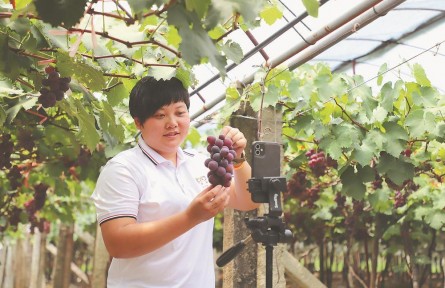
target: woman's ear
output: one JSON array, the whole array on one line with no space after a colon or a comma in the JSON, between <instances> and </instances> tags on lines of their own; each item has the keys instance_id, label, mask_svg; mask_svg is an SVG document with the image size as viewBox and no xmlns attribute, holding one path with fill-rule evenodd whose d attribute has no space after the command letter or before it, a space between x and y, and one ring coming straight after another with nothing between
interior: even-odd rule
<instances>
[{"instance_id":1,"label":"woman's ear","mask_svg":"<svg viewBox=\"0 0 445 288\"><path fill-rule=\"evenodd\" d=\"M134 122L136 126L139 130L142 128L142 124L137 116L136 118L135 116L134 121Z\"/></svg>"}]
</instances>

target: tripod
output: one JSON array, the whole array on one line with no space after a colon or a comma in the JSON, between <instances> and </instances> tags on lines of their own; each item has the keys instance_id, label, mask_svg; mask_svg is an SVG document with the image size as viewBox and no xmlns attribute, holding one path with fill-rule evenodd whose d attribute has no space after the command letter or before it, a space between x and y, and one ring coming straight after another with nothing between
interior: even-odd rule
<instances>
[{"instance_id":1,"label":"tripod","mask_svg":"<svg viewBox=\"0 0 445 288\"><path fill-rule=\"evenodd\" d=\"M245 217L244 221L252 234L226 251L217 259L216 264L220 267L222 267L232 260L252 239L258 243L262 243L266 250L266 288L272 288L273 264L273 247L280 243L284 243L289 242L292 238L292 232L285 228L285 224L280 217L282 213L281 196L280 192L286 188L285 177L266 177L259 179L253 178L248 180L249 190L252 195L252 201L259 203L269 203L268 212L265 216L250 219Z\"/></svg>"}]
</instances>

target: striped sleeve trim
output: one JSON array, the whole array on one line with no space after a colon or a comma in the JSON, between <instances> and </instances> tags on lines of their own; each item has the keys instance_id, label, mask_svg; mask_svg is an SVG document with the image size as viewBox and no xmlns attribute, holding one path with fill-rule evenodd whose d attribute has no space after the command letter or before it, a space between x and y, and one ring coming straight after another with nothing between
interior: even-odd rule
<instances>
[{"instance_id":1,"label":"striped sleeve trim","mask_svg":"<svg viewBox=\"0 0 445 288\"><path fill-rule=\"evenodd\" d=\"M99 225L100 225L108 221L119 218L134 218L136 221L136 217L135 215L127 214L119 214L117 215L113 215L105 218L99 221Z\"/></svg>"}]
</instances>

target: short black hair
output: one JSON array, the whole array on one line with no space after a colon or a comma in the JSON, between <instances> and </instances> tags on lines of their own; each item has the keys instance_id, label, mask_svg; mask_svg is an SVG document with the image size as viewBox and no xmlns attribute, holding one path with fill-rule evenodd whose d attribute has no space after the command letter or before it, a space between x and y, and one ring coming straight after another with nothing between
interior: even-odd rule
<instances>
[{"instance_id":1,"label":"short black hair","mask_svg":"<svg viewBox=\"0 0 445 288\"><path fill-rule=\"evenodd\" d=\"M190 102L190 96L188 92L184 87L181 81L175 77L167 80L162 79L158 80L150 76L146 76L139 80L133 88L130 94L129 105L130 114L134 118L138 118L141 123L145 122L145 120L153 115L157 110L166 105L183 101L189 110Z\"/></svg>"}]
</instances>

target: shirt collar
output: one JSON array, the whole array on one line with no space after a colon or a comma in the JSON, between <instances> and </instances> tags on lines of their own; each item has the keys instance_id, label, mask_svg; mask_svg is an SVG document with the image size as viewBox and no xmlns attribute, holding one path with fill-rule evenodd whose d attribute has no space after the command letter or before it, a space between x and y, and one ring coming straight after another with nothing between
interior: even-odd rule
<instances>
[{"instance_id":1,"label":"shirt collar","mask_svg":"<svg viewBox=\"0 0 445 288\"><path fill-rule=\"evenodd\" d=\"M160 164L161 163L169 161L162 156L157 152L149 146L146 144L141 135L138 138L138 145L144 155L151 161L156 165ZM195 154L189 152L183 151L181 147L179 147L177 153L177 159L178 163L177 164L178 166L185 161L189 157L193 157L194 155Z\"/></svg>"}]
</instances>

